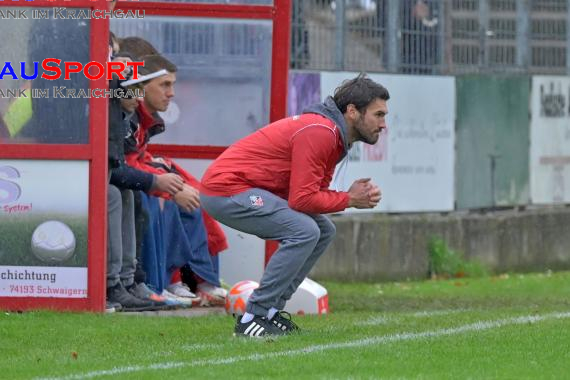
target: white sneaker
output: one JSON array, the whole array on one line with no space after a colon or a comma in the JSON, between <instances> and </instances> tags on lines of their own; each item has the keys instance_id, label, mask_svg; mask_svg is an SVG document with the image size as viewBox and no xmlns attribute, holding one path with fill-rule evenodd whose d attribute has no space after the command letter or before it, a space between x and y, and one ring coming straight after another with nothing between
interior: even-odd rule
<instances>
[{"instance_id":1,"label":"white sneaker","mask_svg":"<svg viewBox=\"0 0 570 380\"><path fill-rule=\"evenodd\" d=\"M187 285L181 282L178 282L171 284L165 289L167 290L171 293L179 297L192 298L197 298L196 294L192 293Z\"/></svg>"},{"instance_id":2,"label":"white sneaker","mask_svg":"<svg viewBox=\"0 0 570 380\"><path fill-rule=\"evenodd\" d=\"M196 299L194 298L181 297L174 295L176 294L171 293L165 289L162 291L161 296L165 298L169 301L172 302L176 302L180 305L184 307L191 307L193 306Z\"/></svg>"},{"instance_id":3,"label":"white sneaker","mask_svg":"<svg viewBox=\"0 0 570 380\"><path fill-rule=\"evenodd\" d=\"M184 304L188 304L188 300L190 300L191 304L195 306L200 305L202 300L201 298L192 292L190 290L187 285L181 282L176 282L178 283L170 284L165 290L171 294L177 297L182 302L184 302Z\"/></svg>"},{"instance_id":4,"label":"white sneaker","mask_svg":"<svg viewBox=\"0 0 570 380\"><path fill-rule=\"evenodd\" d=\"M201 305L224 305L226 300L227 292L224 288L218 287L206 282L202 282L197 285L197 293L202 299Z\"/></svg>"}]
</instances>

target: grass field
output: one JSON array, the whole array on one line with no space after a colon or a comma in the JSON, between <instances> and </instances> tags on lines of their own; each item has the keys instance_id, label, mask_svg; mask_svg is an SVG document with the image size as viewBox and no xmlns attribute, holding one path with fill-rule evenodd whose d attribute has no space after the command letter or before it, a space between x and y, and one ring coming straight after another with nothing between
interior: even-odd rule
<instances>
[{"instance_id":1,"label":"grass field","mask_svg":"<svg viewBox=\"0 0 570 380\"><path fill-rule=\"evenodd\" d=\"M212 316L196 318L127 316L123 315L61 314L45 312L1 314L0 322L0 378L47 378L70 379L109 378L134 379L273 379L277 378L312 379L557 379L570 377L570 273L544 273L528 275L513 274L487 278L381 284L349 284L327 283L332 313L325 317L308 316L295 318L303 330L302 334L270 340L246 340L232 337L233 320L226 316Z\"/></svg>"}]
</instances>

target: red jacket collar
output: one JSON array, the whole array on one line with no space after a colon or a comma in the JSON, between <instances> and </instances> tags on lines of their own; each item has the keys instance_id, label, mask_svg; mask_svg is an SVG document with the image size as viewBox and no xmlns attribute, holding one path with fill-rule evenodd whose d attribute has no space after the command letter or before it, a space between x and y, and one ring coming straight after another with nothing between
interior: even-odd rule
<instances>
[{"instance_id":1,"label":"red jacket collar","mask_svg":"<svg viewBox=\"0 0 570 380\"><path fill-rule=\"evenodd\" d=\"M141 101L138 106L136 111L138 115L141 128L146 131L154 127L158 127L158 133L162 132L165 128L163 119L157 114L151 114L145 105L143 101Z\"/></svg>"}]
</instances>

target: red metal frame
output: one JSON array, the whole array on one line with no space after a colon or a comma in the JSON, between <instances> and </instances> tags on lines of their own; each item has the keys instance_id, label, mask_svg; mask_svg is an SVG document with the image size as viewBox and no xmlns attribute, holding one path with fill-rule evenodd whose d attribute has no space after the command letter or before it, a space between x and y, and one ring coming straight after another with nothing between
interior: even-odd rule
<instances>
[{"instance_id":1,"label":"red metal frame","mask_svg":"<svg viewBox=\"0 0 570 380\"><path fill-rule=\"evenodd\" d=\"M90 100L90 143L85 145L4 144L0 142L0 159L41 159L90 160L90 182L88 236L88 298L82 299L0 297L0 308L12 310L44 309L103 311L105 306L107 217L106 212L107 156L107 129L108 113L107 102L103 99L94 99ZM274 0L273 6L202 4L148 2L119 2L116 9L131 10L145 10L145 15L188 17L255 19L267 19L273 21L272 75L270 107L270 121L275 121L286 116L286 100L288 76L291 0ZM211 146L193 146L155 145L150 148L155 152L179 158L210 159L216 158L227 147ZM107 47L109 24L108 19L91 19L90 54L92 60L103 62L107 60ZM33 2L23 1L0 2L0 6L13 7L53 7L60 6L103 10L107 9L107 1L76 0L72 2L64 0L34 0ZM91 88L106 88L107 84L104 78L91 82ZM269 241L266 246L266 258L275 250L276 244Z\"/></svg>"},{"instance_id":2,"label":"red metal frame","mask_svg":"<svg viewBox=\"0 0 570 380\"><path fill-rule=\"evenodd\" d=\"M162 155L166 157L172 157L188 159L215 159L228 147L222 146L190 146L159 144L149 145L149 151L154 154Z\"/></svg>"},{"instance_id":3,"label":"red metal frame","mask_svg":"<svg viewBox=\"0 0 570 380\"><path fill-rule=\"evenodd\" d=\"M90 180L88 232L88 297L83 299L49 298L33 297L0 297L0 308L12 310L43 309L105 311L106 240L107 236L106 211L107 155L107 128L108 112L107 102L103 99L90 98L89 102L90 108L89 123L90 143L82 145L6 144L0 143L0 159L37 159L86 160L90 161ZM107 61L109 24L107 19L91 19L90 24L90 56L92 60L103 62ZM51 7L59 6L107 10L107 1L74 0L73 4L67 1L34 0L33 3L22 1L0 3L0 6ZM90 82L91 89L108 87L106 80L103 78Z\"/></svg>"}]
</instances>

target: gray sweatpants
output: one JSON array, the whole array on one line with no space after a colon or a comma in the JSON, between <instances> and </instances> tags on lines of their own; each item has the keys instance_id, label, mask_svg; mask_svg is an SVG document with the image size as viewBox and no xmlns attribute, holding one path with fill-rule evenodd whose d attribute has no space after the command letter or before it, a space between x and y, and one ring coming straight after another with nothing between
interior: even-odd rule
<instances>
[{"instance_id":1,"label":"gray sweatpants","mask_svg":"<svg viewBox=\"0 0 570 380\"><path fill-rule=\"evenodd\" d=\"M266 267L259 286L250 297L246 311L256 315L265 316L270 308L282 309L328 246L334 238L336 228L329 218L323 215L304 214L289 208L287 201L265 190L259 189L252 189L230 197L214 197L201 194L201 206L213 217L222 223L237 230L254 235L267 240L275 240L280 242L279 249L274 253Z\"/></svg>"},{"instance_id":2,"label":"gray sweatpants","mask_svg":"<svg viewBox=\"0 0 570 380\"><path fill-rule=\"evenodd\" d=\"M110 184L108 186L108 239L107 262L107 287L111 287L115 285L120 281L126 286L133 284L136 265L136 250L133 191L129 190L121 190Z\"/></svg>"}]
</instances>

